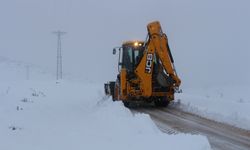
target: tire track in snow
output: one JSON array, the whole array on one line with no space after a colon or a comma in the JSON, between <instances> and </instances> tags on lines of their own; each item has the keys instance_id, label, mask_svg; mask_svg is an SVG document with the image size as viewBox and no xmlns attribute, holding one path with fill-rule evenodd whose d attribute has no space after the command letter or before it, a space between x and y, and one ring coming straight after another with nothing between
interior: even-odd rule
<instances>
[{"instance_id":1,"label":"tire track in snow","mask_svg":"<svg viewBox=\"0 0 250 150\"><path fill-rule=\"evenodd\" d=\"M151 107L143 108L139 107L131 109L132 112L137 112L149 114L152 119L159 128L161 130L166 133L171 134L181 133L200 134L206 136L208 139L212 148L215 150L250 150L250 131L245 130L222 123L217 122L212 120L201 117L197 115L182 111L181 109L173 107L163 108L157 108Z\"/></svg>"}]
</instances>

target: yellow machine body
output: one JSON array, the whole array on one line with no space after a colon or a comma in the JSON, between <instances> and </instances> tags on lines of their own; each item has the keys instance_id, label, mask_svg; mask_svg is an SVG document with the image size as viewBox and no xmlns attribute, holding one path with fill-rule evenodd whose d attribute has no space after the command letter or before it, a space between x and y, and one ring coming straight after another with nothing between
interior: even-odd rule
<instances>
[{"instance_id":1,"label":"yellow machine body","mask_svg":"<svg viewBox=\"0 0 250 150\"><path fill-rule=\"evenodd\" d=\"M148 36L146 41L128 41L123 43L121 48L119 46L119 73L117 76L117 80L109 83L105 84L105 91L107 95L111 95L113 98L113 100L121 100L128 105L129 103L141 101L148 102L155 102L156 105L161 106L166 106L170 101L174 100L174 94L178 89L181 83L181 81L176 72L174 66L174 62L168 43L167 35L163 33L159 22L155 21L148 24L147 26Z\"/></svg>"}]
</instances>

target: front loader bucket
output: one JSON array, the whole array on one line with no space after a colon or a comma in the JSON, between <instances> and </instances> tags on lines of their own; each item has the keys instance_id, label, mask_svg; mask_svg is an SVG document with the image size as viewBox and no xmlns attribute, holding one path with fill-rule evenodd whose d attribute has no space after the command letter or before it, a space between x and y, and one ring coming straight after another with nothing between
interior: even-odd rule
<instances>
[{"instance_id":1,"label":"front loader bucket","mask_svg":"<svg viewBox=\"0 0 250 150\"><path fill-rule=\"evenodd\" d=\"M114 81L110 81L109 83L104 84L104 86L105 94L110 96L114 96L114 94L115 82Z\"/></svg>"}]
</instances>

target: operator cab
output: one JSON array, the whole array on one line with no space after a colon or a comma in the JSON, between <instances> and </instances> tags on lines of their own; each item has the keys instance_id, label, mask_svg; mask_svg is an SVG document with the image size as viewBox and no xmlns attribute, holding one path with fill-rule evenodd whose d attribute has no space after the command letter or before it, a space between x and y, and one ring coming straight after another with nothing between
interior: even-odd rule
<instances>
[{"instance_id":1,"label":"operator cab","mask_svg":"<svg viewBox=\"0 0 250 150\"><path fill-rule=\"evenodd\" d=\"M121 68L127 68L125 69L129 72L133 72L135 68L136 68L140 61L143 55L144 49L144 42L140 41L126 41L128 42L124 42L122 46L122 52L120 52L122 56L121 56L119 60L119 64L121 65Z\"/></svg>"}]
</instances>

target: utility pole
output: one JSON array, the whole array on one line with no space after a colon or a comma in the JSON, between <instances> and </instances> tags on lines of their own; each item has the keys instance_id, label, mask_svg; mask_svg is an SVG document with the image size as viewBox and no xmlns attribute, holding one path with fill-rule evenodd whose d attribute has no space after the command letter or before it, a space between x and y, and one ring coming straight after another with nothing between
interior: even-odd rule
<instances>
[{"instance_id":1,"label":"utility pole","mask_svg":"<svg viewBox=\"0 0 250 150\"><path fill-rule=\"evenodd\" d=\"M26 67L26 80L29 80L30 76L29 73L30 75L30 68L28 64Z\"/></svg>"},{"instance_id":2,"label":"utility pole","mask_svg":"<svg viewBox=\"0 0 250 150\"><path fill-rule=\"evenodd\" d=\"M57 68L56 79L58 80L62 79L62 57L61 42L61 36L67 33L59 30L57 31L55 31L51 33L56 34L57 38Z\"/></svg>"}]
</instances>

